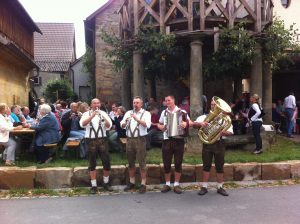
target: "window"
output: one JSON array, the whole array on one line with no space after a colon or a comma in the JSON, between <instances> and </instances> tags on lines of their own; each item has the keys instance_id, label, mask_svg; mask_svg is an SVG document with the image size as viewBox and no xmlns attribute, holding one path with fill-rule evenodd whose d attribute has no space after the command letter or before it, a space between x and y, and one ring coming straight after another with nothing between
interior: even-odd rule
<instances>
[{"instance_id":1,"label":"window","mask_svg":"<svg viewBox=\"0 0 300 224\"><path fill-rule=\"evenodd\" d=\"M284 8L288 8L290 6L291 0L281 0L281 3Z\"/></svg>"},{"instance_id":2,"label":"window","mask_svg":"<svg viewBox=\"0 0 300 224\"><path fill-rule=\"evenodd\" d=\"M35 86L42 85L42 77L38 76L40 77L34 77L34 80L33 81Z\"/></svg>"}]
</instances>

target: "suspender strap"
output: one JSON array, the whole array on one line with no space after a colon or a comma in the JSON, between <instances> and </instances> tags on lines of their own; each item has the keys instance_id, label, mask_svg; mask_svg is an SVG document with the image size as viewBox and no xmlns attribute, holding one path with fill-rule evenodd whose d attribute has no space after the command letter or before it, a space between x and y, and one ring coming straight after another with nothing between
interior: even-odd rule
<instances>
[{"instance_id":1,"label":"suspender strap","mask_svg":"<svg viewBox=\"0 0 300 224\"><path fill-rule=\"evenodd\" d=\"M136 132L137 130L138 134L138 137L140 137L140 132L139 128L140 124L139 122L132 133L131 128L131 121L130 119L129 123L127 131L128 131L128 128L131 136L132 137L134 137L134 135ZM141 120L145 112L145 110L144 110L140 118L140 120Z\"/></svg>"},{"instance_id":2,"label":"suspender strap","mask_svg":"<svg viewBox=\"0 0 300 224\"><path fill-rule=\"evenodd\" d=\"M101 137L104 137L104 133L101 123L101 119L102 117L100 113L100 119L97 131L95 129L92 123L92 120L90 123L90 128L91 126L90 131L89 137L92 138L92 131L93 131L95 135L95 139L98 139L99 136L98 136L100 129L101 131ZM90 110L89 112L89 116L91 114Z\"/></svg>"}]
</instances>

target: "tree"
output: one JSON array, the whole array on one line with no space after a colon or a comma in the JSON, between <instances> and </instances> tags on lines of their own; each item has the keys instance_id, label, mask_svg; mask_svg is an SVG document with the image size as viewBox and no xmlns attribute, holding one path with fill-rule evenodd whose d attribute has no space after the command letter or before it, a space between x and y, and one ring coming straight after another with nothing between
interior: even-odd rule
<instances>
[{"instance_id":1,"label":"tree","mask_svg":"<svg viewBox=\"0 0 300 224\"><path fill-rule=\"evenodd\" d=\"M296 34L298 30L294 30L294 23L287 29L285 27L284 21L279 19L280 18L275 17L272 24L264 30L260 39L262 45L263 61L265 63L269 63L272 71L273 71L279 68L279 63L283 63L284 60L289 61L287 51L287 49L292 50L297 48L298 46L295 41ZM286 65L281 65L284 66Z\"/></svg>"},{"instance_id":2,"label":"tree","mask_svg":"<svg viewBox=\"0 0 300 224\"><path fill-rule=\"evenodd\" d=\"M252 61L255 56L255 39L243 28L243 24L239 24L232 28L221 27L220 42L219 49L213 53L211 57L205 62L204 69L205 78L215 80L231 79L233 80L242 78L250 72L251 66Z\"/></svg>"},{"instance_id":3,"label":"tree","mask_svg":"<svg viewBox=\"0 0 300 224\"><path fill-rule=\"evenodd\" d=\"M66 100L72 98L74 94L72 88L70 84L67 80L63 80L59 79L60 80L51 80L47 83L45 88L43 91L43 95L44 95L46 99L50 100L50 102L54 102L59 99Z\"/></svg>"},{"instance_id":4,"label":"tree","mask_svg":"<svg viewBox=\"0 0 300 224\"><path fill-rule=\"evenodd\" d=\"M152 94L155 98L156 88L156 84L155 86L156 79L176 79L182 74L181 70L187 67L181 66L173 66L182 64L173 62L177 60L182 56L183 48L176 43L176 38L174 34L168 34L168 35L158 32L152 28L140 28L138 35L129 40L123 40L113 33L109 33L103 30L101 32L100 36L103 40L106 43L110 46L105 50L105 55L112 64L116 71L121 71L127 69L131 72L132 70L132 60L134 51L138 51L143 54L144 72L145 78L149 80L151 84Z\"/></svg>"},{"instance_id":5,"label":"tree","mask_svg":"<svg viewBox=\"0 0 300 224\"><path fill-rule=\"evenodd\" d=\"M266 112L266 116L264 117L264 121L268 123L272 123L272 72L280 67L278 65L285 66L290 62L289 58L287 54L287 49L291 50L296 48L296 45L294 41L297 30L294 30L294 24L289 27L289 29L285 29L284 21L279 19L275 17L272 24L265 29L262 34L260 41L262 46L263 62L263 102L263 106Z\"/></svg>"}]
</instances>

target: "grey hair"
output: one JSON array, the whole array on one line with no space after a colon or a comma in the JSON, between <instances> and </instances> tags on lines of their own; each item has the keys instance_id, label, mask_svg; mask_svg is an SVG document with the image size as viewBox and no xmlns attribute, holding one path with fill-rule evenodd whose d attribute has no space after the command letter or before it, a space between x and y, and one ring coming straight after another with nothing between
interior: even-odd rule
<instances>
[{"instance_id":1,"label":"grey hair","mask_svg":"<svg viewBox=\"0 0 300 224\"><path fill-rule=\"evenodd\" d=\"M40 112L42 112L46 114L49 114L51 111L51 107L47 104L43 104L41 105L40 106Z\"/></svg>"}]
</instances>

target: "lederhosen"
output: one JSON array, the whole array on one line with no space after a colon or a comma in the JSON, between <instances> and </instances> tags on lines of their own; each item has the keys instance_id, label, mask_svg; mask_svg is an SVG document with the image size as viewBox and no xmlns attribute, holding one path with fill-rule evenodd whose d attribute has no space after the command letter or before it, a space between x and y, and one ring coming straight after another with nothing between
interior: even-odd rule
<instances>
[{"instance_id":1,"label":"lederhosen","mask_svg":"<svg viewBox=\"0 0 300 224\"><path fill-rule=\"evenodd\" d=\"M184 137L168 137L168 139L164 139L162 145L162 155L165 173L171 173L171 169L172 159L174 155L174 159L175 171L181 174L182 170L182 166L184 151L184 146L185 142L184 141ZM165 109L165 119L168 112Z\"/></svg>"},{"instance_id":2,"label":"lederhosen","mask_svg":"<svg viewBox=\"0 0 300 224\"><path fill-rule=\"evenodd\" d=\"M137 159L139 163L139 166L141 170L146 170L146 136L140 136L140 132L139 127L140 127L140 123L139 122L133 131L131 129L131 120L130 120L126 129L127 140L126 149L127 157L129 165L130 169L131 168L135 167L135 160ZM145 110L140 117L140 121L141 120L145 112ZM137 137L134 137L136 133L137 133Z\"/></svg>"},{"instance_id":3,"label":"lederhosen","mask_svg":"<svg viewBox=\"0 0 300 224\"><path fill-rule=\"evenodd\" d=\"M108 148L108 144L107 137L104 137L105 131L102 126L101 122L101 118L98 125L98 129L96 130L93 125L92 120L89 124L90 128L89 138L86 138L87 147L88 147L89 168L90 171L94 171L96 168L96 161L99 154L99 156L102 162L103 168L104 170L109 171L111 168L110 161L110 157ZM95 137L96 138L92 138L92 133L94 133ZM102 137L98 138L100 131ZM90 111L89 114L90 116Z\"/></svg>"}]
</instances>

